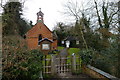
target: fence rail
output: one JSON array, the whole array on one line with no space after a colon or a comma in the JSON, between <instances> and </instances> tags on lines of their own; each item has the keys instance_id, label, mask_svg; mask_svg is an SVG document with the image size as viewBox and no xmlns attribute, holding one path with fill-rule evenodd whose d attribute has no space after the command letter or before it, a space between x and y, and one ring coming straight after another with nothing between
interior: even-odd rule
<instances>
[{"instance_id":1,"label":"fence rail","mask_svg":"<svg viewBox=\"0 0 120 80\"><path fill-rule=\"evenodd\" d=\"M76 60L81 58L79 57L77 57L74 55L68 58L69 57L63 57L59 56L51 55L51 58L49 59L45 58L47 59L44 59L43 69L43 73L46 74L52 74L61 73L72 72L76 72L81 70L81 65L80 61L78 61Z\"/></svg>"}]
</instances>

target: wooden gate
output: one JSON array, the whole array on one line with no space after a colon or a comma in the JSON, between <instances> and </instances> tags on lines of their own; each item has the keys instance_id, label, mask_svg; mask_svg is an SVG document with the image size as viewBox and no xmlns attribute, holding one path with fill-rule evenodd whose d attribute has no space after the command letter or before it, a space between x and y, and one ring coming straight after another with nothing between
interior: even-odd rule
<instances>
[{"instance_id":1,"label":"wooden gate","mask_svg":"<svg viewBox=\"0 0 120 80\"><path fill-rule=\"evenodd\" d=\"M55 66L56 66L56 72L59 73L71 72L71 63L69 63L67 62L72 60L71 59L67 57L60 56L56 58L56 62L57 62Z\"/></svg>"},{"instance_id":2,"label":"wooden gate","mask_svg":"<svg viewBox=\"0 0 120 80\"><path fill-rule=\"evenodd\" d=\"M56 55L58 56L54 55L51 55L51 58L49 59L45 58L43 64L43 73L46 74L53 74L53 75L57 73L67 73L65 72L73 73L77 73L81 72L81 62L80 57L76 57L75 55L69 56L62 56Z\"/></svg>"}]
</instances>

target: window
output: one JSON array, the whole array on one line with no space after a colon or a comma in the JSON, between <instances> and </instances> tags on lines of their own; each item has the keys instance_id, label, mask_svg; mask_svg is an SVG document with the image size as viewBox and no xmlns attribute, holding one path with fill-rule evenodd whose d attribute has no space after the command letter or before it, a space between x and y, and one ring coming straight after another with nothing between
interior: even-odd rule
<instances>
[{"instance_id":1,"label":"window","mask_svg":"<svg viewBox=\"0 0 120 80\"><path fill-rule=\"evenodd\" d=\"M79 41L76 41L77 46L79 43Z\"/></svg>"},{"instance_id":2,"label":"window","mask_svg":"<svg viewBox=\"0 0 120 80\"><path fill-rule=\"evenodd\" d=\"M39 41L42 40L42 35L41 34L38 36L38 45L40 45L40 42Z\"/></svg>"},{"instance_id":3,"label":"window","mask_svg":"<svg viewBox=\"0 0 120 80\"><path fill-rule=\"evenodd\" d=\"M38 41L42 40L42 36L41 33L38 37Z\"/></svg>"}]
</instances>

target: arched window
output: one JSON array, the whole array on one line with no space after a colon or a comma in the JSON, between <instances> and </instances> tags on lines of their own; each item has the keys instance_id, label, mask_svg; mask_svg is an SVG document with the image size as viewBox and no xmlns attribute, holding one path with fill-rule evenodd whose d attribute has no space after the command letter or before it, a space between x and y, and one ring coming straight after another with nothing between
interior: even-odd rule
<instances>
[{"instance_id":1,"label":"arched window","mask_svg":"<svg viewBox=\"0 0 120 80\"><path fill-rule=\"evenodd\" d=\"M39 41L42 40L42 35L41 34L38 36L38 45L40 45L40 42Z\"/></svg>"},{"instance_id":2,"label":"arched window","mask_svg":"<svg viewBox=\"0 0 120 80\"><path fill-rule=\"evenodd\" d=\"M38 41L42 40L42 36L41 33L38 37Z\"/></svg>"}]
</instances>

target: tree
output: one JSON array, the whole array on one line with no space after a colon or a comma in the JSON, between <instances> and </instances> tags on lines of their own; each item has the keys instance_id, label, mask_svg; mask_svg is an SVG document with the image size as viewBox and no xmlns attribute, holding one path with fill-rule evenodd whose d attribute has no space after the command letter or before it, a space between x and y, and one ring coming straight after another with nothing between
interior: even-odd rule
<instances>
[{"instance_id":1,"label":"tree","mask_svg":"<svg viewBox=\"0 0 120 80\"><path fill-rule=\"evenodd\" d=\"M20 2L22 5L23 7L26 0L4 0L0 0L1 1L0 4L0 5L3 9L5 6L4 4L8 2Z\"/></svg>"},{"instance_id":2,"label":"tree","mask_svg":"<svg viewBox=\"0 0 120 80\"><path fill-rule=\"evenodd\" d=\"M118 14L118 21L119 25L118 30L120 35L120 0L118 3L118 11L119 9Z\"/></svg>"},{"instance_id":3,"label":"tree","mask_svg":"<svg viewBox=\"0 0 120 80\"><path fill-rule=\"evenodd\" d=\"M85 55L87 57L86 55L88 55L89 58L89 49L93 50L92 51L92 53L96 53L94 55L90 55L90 60L92 56L93 58L92 57L93 62L92 65L111 74L117 76L115 77L119 77L120 72L118 59L119 59L120 55L119 54L120 49L119 51L120 37L118 31L119 31L118 28L119 29L117 17L118 9L118 5L117 7L116 2L104 2L104 1L99 3L95 0L93 1L95 5L92 9L93 9L91 15L87 15L85 14L90 14L91 9L90 8L86 9L82 9L82 10L76 5L78 5L77 1L75 4L71 2L67 2L69 3L65 6L67 8L66 13L70 15L68 16L74 16L74 18L76 21L74 29L75 35L79 35L80 38L82 38L82 42L87 43L88 50L86 51L81 50ZM115 32L114 29L118 29ZM102 4L102 6L99 5ZM86 5L89 6L91 5ZM86 41L83 41L84 40Z\"/></svg>"},{"instance_id":4,"label":"tree","mask_svg":"<svg viewBox=\"0 0 120 80\"><path fill-rule=\"evenodd\" d=\"M83 42L85 46L85 47L88 51L88 46L85 39L83 29L84 25L86 27L87 26L88 28L88 23L87 25L84 21L85 17L84 19L84 12L83 14L82 9L81 11L78 5L78 4L77 0L76 3L75 3L71 1L72 2L67 2L69 3L65 5L65 7L67 10L68 11L64 13L70 14L69 15L74 17L76 21L76 22L75 26L79 28L77 29L81 31L79 31L81 35L80 35L83 40ZM80 17L81 15L79 14L82 14L82 18ZM80 20L80 24L79 22ZM82 19L83 19L83 20L82 21Z\"/></svg>"},{"instance_id":5,"label":"tree","mask_svg":"<svg viewBox=\"0 0 120 80\"><path fill-rule=\"evenodd\" d=\"M29 26L26 21L22 18L21 19L22 11L22 6L20 2L8 2L4 5L3 10L5 12L2 13L3 23L3 35L9 35L13 34L11 35L15 34L22 35L26 33L26 32L29 28Z\"/></svg>"},{"instance_id":6,"label":"tree","mask_svg":"<svg viewBox=\"0 0 120 80\"><path fill-rule=\"evenodd\" d=\"M33 27L33 23L34 22L30 21L30 26Z\"/></svg>"},{"instance_id":7,"label":"tree","mask_svg":"<svg viewBox=\"0 0 120 80\"><path fill-rule=\"evenodd\" d=\"M20 20L21 11L22 11L21 7L22 7L20 3L18 2L9 2L11 3L7 2L6 5L5 4L3 11L4 9L3 15L2 13L3 19L3 35L6 34L17 34L18 30L17 25L19 18ZM9 29L11 30L8 30Z\"/></svg>"},{"instance_id":8,"label":"tree","mask_svg":"<svg viewBox=\"0 0 120 80\"><path fill-rule=\"evenodd\" d=\"M54 30L56 33L58 37L58 45L61 46L61 41L66 38L67 35L66 28L65 24L64 24L60 22L56 24L58 25L55 26L57 26Z\"/></svg>"},{"instance_id":9,"label":"tree","mask_svg":"<svg viewBox=\"0 0 120 80\"><path fill-rule=\"evenodd\" d=\"M118 10L115 10L111 8L109 8L110 6L115 8L116 7L116 3L111 2L107 2L103 1L102 6L98 6L97 2L95 1L97 0L94 0L95 6L96 11L99 25L100 26L98 31L102 34L103 42L103 46L105 47L109 47L110 46L109 41L108 39L113 35L110 31L110 28L113 28L113 25L111 25L115 23L113 23L114 17L118 12ZM100 10L98 8L99 7L102 9L100 13ZM102 16L99 15L103 14L102 15Z\"/></svg>"}]
</instances>

